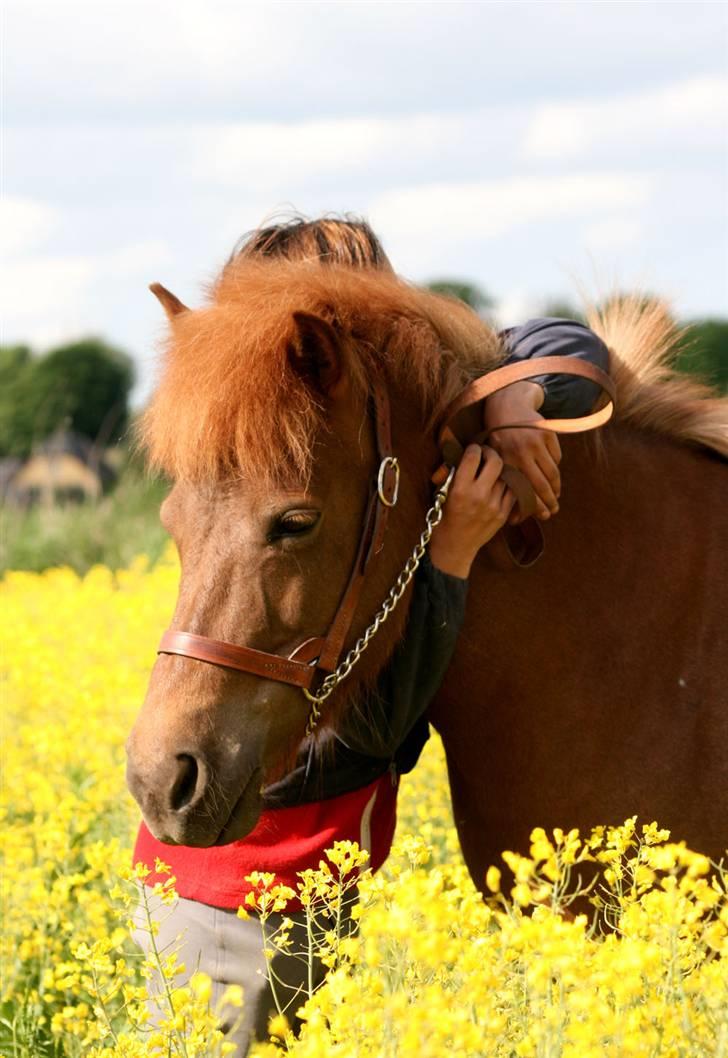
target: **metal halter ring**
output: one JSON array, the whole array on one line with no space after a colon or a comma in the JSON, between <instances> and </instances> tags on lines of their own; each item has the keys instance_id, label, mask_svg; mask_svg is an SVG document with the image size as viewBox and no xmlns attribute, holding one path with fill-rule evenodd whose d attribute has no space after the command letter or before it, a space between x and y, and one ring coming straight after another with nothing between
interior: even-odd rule
<instances>
[{"instance_id":1,"label":"metal halter ring","mask_svg":"<svg viewBox=\"0 0 728 1058\"><path fill-rule=\"evenodd\" d=\"M400 470L398 459L393 456L387 456L381 461L378 473L377 489L379 498L384 505L391 508L396 505L398 498L400 479ZM389 467L394 471L395 478L392 499L388 498L385 492L385 475Z\"/></svg>"}]
</instances>

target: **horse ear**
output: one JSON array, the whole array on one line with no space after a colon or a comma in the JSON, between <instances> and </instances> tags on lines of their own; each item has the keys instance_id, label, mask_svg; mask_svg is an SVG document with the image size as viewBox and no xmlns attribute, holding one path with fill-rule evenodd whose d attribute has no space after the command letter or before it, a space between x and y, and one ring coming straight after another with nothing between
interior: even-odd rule
<instances>
[{"instance_id":1,"label":"horse ear","mask_svg":"<svg viewBox=\"0 0 728 1058\"><path fill-rule=\"evenodd\" d=\"M177 316L190 310L179 299L162 285L158 283L152 283L149 287L150 290L160 302L170 322Z\"/></svg>"},{"instance_id":2,"label":"horse ear","mask_svg":"<svg viewBox=\"0 0 728 1058\"><path fill-rule=\"evenodd\" d=\"M345 378L342 365L339 339L333 326L324 319L313 314L298 311L293 313L295 332L293 339L289 346L289 360L294 370L327 396L338 396L343 389Z\"/></svg>"}]
</instances>

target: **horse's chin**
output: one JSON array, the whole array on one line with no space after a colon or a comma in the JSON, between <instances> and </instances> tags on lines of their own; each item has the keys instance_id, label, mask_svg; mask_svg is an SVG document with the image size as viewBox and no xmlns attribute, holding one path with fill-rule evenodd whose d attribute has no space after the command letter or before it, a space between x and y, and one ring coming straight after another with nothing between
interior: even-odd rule
<instances>
[{"instance_id":1,"label":"horse's chin","mask_svg":"<svg viewBox=\"0 0 728 1058\"><path fill-rule=\"evenodd\" d=\"M173 832L159 828L158 824L145 818L146 825L156 840L169 845L196 848L206 848L226 845L243 838L255 828L262 810L261 780L263 772L261 768L256 768L248 779L232 807L222 828L214 830L210 828L210 819L197 817L192 813L177 820Z\"/></svg>"},{"instance_id":2,"label":"horse's chin","mask_svg":"<svg viewBox=\"0 0 728 1058\"><path fill-rule=\"evenodd\" d=\"M245 837L254 829L260 817L262 808L261 781L262 769L256 769L232 809L229 818L215 840L211 845L218 846L226 845Z\"/></svg>"}]
</instances>

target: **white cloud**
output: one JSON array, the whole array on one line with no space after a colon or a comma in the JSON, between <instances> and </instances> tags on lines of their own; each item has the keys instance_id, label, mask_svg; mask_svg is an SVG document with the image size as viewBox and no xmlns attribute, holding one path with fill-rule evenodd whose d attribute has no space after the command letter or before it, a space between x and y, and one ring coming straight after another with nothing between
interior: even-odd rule
<instances>
[{"instance_id":1,"label":"white cloud","mask_svg":"<svg viewBox=\"0 0 728 1058\"><path fill-rule=\"evenodd\" d=\"M611 250L622 250L637 245L644 233L644 226L639 219L615 216L603 219L587 225L583 230L582 237L586 246L590 251L601 252Z\"/></svg>"},{"instance_id":2,"label":"white cloud","mask_svg":"<svg viewBox=\"0 0 728 1058\"><path fill-rule=\"evenodd\" d=\"M373 4L369 1L214 4L191 0L152 5L132 0L7 0L6 163L2 221L4 241L19 262L2 277L13 338L55 341L95 329L144 356L161 313L144 286L157 278L194 305L199 281L223 262L237 235L288 204L314 215L332 210L361 212L370 218L399 269L418 279L455 274L476 280L504 303L505 324L531 313L532 292L563 292L563 273L584 252L633 267L637 256L655 270L655 287L677 289L692 312L722 312L725 300L725 163L721 154L726 6L704 3L575 4L571 2Z\"/></svg>"},{"instance_id":3,"label":"white cloud","mask_svg":"<svg viewBox=\"0 0 728 1058\"><path fill-rule=\"evenodd\" d=\"M270 55L290 67L296 57L296 35L279 31L292 19L286 10L276 13L257 3L213 5L200 0L176 0L174 6L107 0L102 4L86 0L8 0L7 7L8 37L12 45L7 50L10 113L40 102L46 112L62 101L76 112L98 113L101 108L116 104L143 113L162 104L166 109L183 95L193 105L205 96L219 102L225 93L246 90L249 94L271 74ZM15 89L22 84L26 91L22 97Z\"/></svg>"},{"instance_id":4,"label":"white cloud","mask_svg":"<svg viewBox=\"0 0 728 1058\"><path fill-rule=\"evenodd\" d=\"M506 151L515 127L522 126L527 116L523 109L509 106L477 109L448 114L426 113L404 117L377 116L291 122L242 122L191 129L187 146L189 171L198 183L244 189L246 194L263 192L270 195L317 183L325 185L340 180L390 183L404 173L407 179L416 180L419 174L468 170L480 173L491 164L495 151Z\"/></svg>"},{"instance_id":5,"label":"white cloud","mask_svg":"<svg viewBox=\"0 0 728 1058\"><path fill-rule=\"evenodd\" d=\"M169 247L159 240L123 245L110 251L95 254L35 255L21 256L5 261L0 268L0 281L5 307L3 329L9 340L22 340L41 347L86 333L105 330L109 311L118 289L128 282L143 288L148 281L151 270L163 265L171 259Z\"/></svg>"},{"instance_id":6,"label":"white cloud","mask_svg":"<svg viewBox=\"0 0 728 1058\"><path fill-rule=\"evenodd\" d=\"M312 177L332 171L354 170L367 164L391 142L394 130L390 121L373 119L314 121L298 123L242 123L200 131L194 148L193 175L199 180L232 186L244 186L247 192L262 191L298 184Z\"/></svg>"},{"instance_id":7,"label":"white cloud","mask_svg":"<svg viewBox=\"0 0 728 1058\"><path fill-rule=\"evenodd\" d=\"M49 332L67 334L75 331L81 326L86 293L95 273L94 258L68 255L51 257L33 256L4 264L0 270L0 280L5 306L4 332L13 340L18 336L36 343L40 335Z\"/></svg>"},{"instance_id":8,"label":"white cloud","mask_svg":"<svg viewBox=\"0 0 728 1058\"><path fill-rule=\"evenodd\" d=\"M522 323L538 314L540 301L533 293L520 288L511 288L500 295L497 305L493 313L493 318L497 327L503 329Z\"/></svg>"},{"instance_id":9,"label":"white cloud","mask_svg":"<svg viewBox=\"0 0 728 1058\"><path fill-rule=\"evenodd\" d=\"M617 172L591 172L551 176L517 177L503 180L464 184L451 183L399 189L380 196L371 204L370 213L375 224L401 237L407 235L419 239L436 235L450 240L491 238L535 221L575 217L617 207L635 207L643 205L649 197L652 181L648 174Z\"/></svg>"},{"instance_id":10,"label":"white cloud","mask_svg":"<svg viewBox=\"0 0 728 1058\"><path fill-rule=\"evenodd\" d=\"M128 0L5 0L7 31L7 121L33 115L33 120L117 119L118 112L135 115L136 121L255 118L264 119L376 113L416 113L425 109L454 111L505 97L524 100L606 94L625 82L650 84L670 70L674 76L720 68L725 60L725 4L688 2L590 3L522 0L518 3L431 2L373 3L369 0L212 3L201 0L150 3Z\"/></svg>"},{"instance_id":11,"label":"white cloud","mask_svg":"<svg viewBox=\"0 0 728 1058\"><path fill-rule=\"evenodd\" d=\"M595 101L555 103L537 108L523 140L520 156L529 160L563 160L575 157L597 147L606 151L631 143L644 147L662 141L681 152L698 143L706 145L715 144L716 136L724 139L728 130L728 78L721 76L702 76L671 84L656 90L629 94Z\"/></svg>"},{"instance_id":12,"label":"white cloud","mask_svg":"<svg viewBox=\"0 0 728 1058\"><path fill-rule=\"evenodd\" d=\"M96 258L100 273L105 277L120 278L143 276L151 269L164 266L172 260L172 253L167 243L160 239L153 239L122 246L104 255L100 255Z\"/></svg>"},{"instance_id":13,"label":"white cloud","mask_svg":"<svg viewBox=\"0 0 728 1058\"><path fill-rule=\"evenodd\" d=\"M58 211L44 202L17 196L4 195L0 200L0 228L2 235L3 255L21 253L45 241L53 234L58 222Z\"/></svg>"}]
</instances>

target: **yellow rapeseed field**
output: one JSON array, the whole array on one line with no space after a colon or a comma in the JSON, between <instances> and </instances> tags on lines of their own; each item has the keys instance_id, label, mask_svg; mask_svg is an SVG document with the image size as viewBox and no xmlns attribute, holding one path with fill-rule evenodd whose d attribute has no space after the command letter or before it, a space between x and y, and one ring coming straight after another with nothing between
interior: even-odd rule
<instances>
[{"instance_id":1,"label":"yellow rapeseed field","mask_svg":"<svg viewBox=\"0 0 728 1058\"><path fill-rule=\"evenodd\" d=\"M646 820L582 835L534 829L529 857L505 854L517 880L511 892L501 893L497 864L487 874L491 900L482 902L463 867L451 821L442 749L433 738L417 771L404 781L397 846L384 871L361 882L360 933L355 937L338 937L335 928L319 935L314 944L332 969L327 984L304 1002L302 1036L294 1040L283 1012L270 1024L271 1038L256 1049L265 1058L383 1056L523 1058L652 1058L656 1056L728 1056L728 903L726 874ZM179 572L171 555L151 570L142 558L122 573L94 567L82 580L69 570L9 574L3 586L4 640L3 917L0 1052L6 1058L223 1055L227 1050L208 1005L209 981L197 974L186 987L175 987L175 954L142 956L129 937L130 906L142 868L131 869L130 854L139 815L125 788L123 743L142 698L155 647L172 607ZM330 851L329 863L301 878L301 888L313 921L323 908L335 908L365 859L356 846L343 844ZM578 885L579 865L586 860L600 863L601 877L593 893L614 929L604 933L587 916L562 914ZM166 1019L156 1030L146 1025L145 979L163 971ZM288 893L261 874L253 902L266 930L269 911L284 908ZM265 938L270 951L287 944L285 927ZM162 887L165 901L175 900L173 878Z\"/></svg>"}]
</instances>

